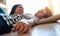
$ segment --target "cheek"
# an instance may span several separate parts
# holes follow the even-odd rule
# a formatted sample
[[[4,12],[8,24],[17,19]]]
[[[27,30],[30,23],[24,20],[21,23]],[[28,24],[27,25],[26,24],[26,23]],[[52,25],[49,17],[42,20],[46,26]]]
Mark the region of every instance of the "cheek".
[[[23,9],[18,9],[19,12],[23,13]]]
[[[16,8],[15,12],[19,12],[17,11],[20,9]]]
[[[42,14],[42,16],[46,15],[46,12]]]
[[[39,14],[35,13],[35,17],[36,16]]]
[[[39,17],[42,15],[37,13],[36,16]]]
[[[42,16],[42,13],[38,13],[38,16]]]
[[[17,9],[16,8],[15,13],[17,13]]]
[[[15,10],[15,13],[19,14],[20,12],[17,10]]]
[[[20,12],[21,9],[20,8],[16,8],[16,12]]]
[[[45,15],[42,13],[37,15],[40,17],[43,17]]]

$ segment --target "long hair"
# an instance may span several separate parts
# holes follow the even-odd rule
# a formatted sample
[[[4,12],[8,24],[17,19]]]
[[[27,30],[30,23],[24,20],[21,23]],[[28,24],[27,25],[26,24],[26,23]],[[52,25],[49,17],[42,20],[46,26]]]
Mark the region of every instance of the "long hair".
[[[11,10],[10,15],[13,15],[15,12],[16,8],[20,5],[22,4],[17,4],[13,6]]]

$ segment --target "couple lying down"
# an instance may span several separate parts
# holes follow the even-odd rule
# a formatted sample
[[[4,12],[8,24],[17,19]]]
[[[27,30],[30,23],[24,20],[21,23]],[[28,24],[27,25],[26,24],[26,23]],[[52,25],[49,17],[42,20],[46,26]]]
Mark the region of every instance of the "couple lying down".
[[[16,23],[15,22],[14,30],[20,33],[24,33],[28,31],[28,29],[29,31],[31,27],[35,25],[44,23],[55,22],[60,19],[59,15],[60,15],[60,14],[54,16],[52,16],[52,14],[51,10],[47,7],[43,8],[45,9],[38,10],[38,13],[37,11],[33,17],[31,14],[24,14],[24,10],[23,12],[24,9],[22,5],[20,4],[16,4],[18,5],[14,5],[11,11],[10,15],[15,19],[17,20],[15,21],[19,21]],[[19,18],[16,17],[20,16],[20,21]],[[15,10],[14,8],[15,6]],[[16,18],[17,18],[18,19],[16,19]]]
[[[18,5],[14,5],[11,12],[10,15],[2,14],[2,13],[0,14],[0,34],[7,33],[10,32],[12,27],[14,28],[14,31],[18,32],[18,33],[25,33],[25,32],[28,32],[32,28],[32,26],[37,25],[37,24],[42,24],[42,23],[49,23],[49,22],[54,22],[60,19],[60,14],[54,16],[52,16],[51,10],[48,7],[46,7],[44,9],[40,10],[39,11],[35,13],[35,15],[33,16],[31,14],[23,14],[23,8],[21,4]],[[13,24],[15,24],[14,27]],[[3,20],[1,21],[1,20]],[[1,15],[2,14],[2,15]]]

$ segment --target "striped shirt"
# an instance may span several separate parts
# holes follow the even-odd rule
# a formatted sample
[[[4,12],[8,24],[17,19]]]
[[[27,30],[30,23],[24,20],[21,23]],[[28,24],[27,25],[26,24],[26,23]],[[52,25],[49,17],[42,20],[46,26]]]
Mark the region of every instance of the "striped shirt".
[[[4,20],[5,20],[8,25],[13,24],[14,24],[19,21],[21,20],[22,21],[23,19],[23,22],[31,23],[34,22],[38,23],[39,19],[38,17],[34,16],[30,15],[32,16],[28,15],[25,15],[21,16],[17,14],[12,15],[10,16],[11,15],[0,14],[0,16],[2,16]]]

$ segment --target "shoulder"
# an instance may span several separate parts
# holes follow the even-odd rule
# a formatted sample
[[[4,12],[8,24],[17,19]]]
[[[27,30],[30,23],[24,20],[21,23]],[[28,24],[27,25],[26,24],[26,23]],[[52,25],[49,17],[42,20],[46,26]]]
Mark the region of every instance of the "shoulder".
[[[28,19],[33,17],[33,15],[28,13],[26,13],[22,15],[24,16],[24,17]]]

